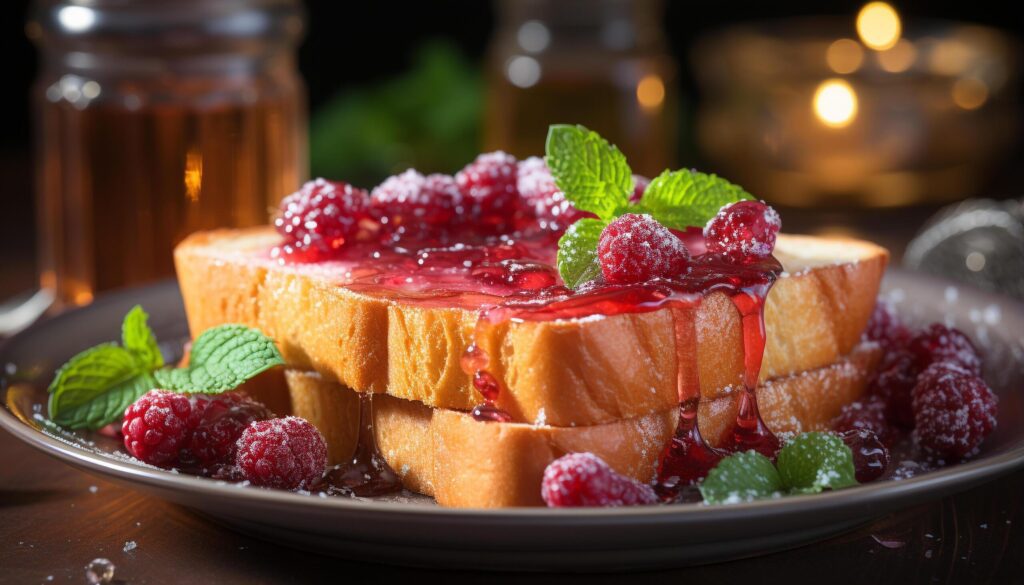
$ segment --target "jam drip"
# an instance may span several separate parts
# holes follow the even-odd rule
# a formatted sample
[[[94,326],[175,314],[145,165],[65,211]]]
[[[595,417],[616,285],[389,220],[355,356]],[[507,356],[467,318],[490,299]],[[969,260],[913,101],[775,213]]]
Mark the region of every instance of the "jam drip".
[[[760,415],[755,391],[760,373],[766,342],[766,336],[764,318],[764,303],[771,284],[769,283],[742,291],[732,296],[732,301],[741,314],[744,351],[744,392],[740,395],[735,425],[731,435],[731,442],[726,447],[731,451],[742,451],[753,450],[773,459],[780,448],[779,440],[765,425]]]
[[[469,345],[461,358],[461,366],[464,372],[471,376],[473,386],[483,398],[484,402],[474,407],[471,412],[471,416],[476,420],[482,422],[508,422],[513,419],[509,414],[496,406],[496,402],[502,391],[502,383],[488,369],[490,359],[488,355],[479,344],[485,337],[491,329],[488,312],[484,310],[479,317],[474,332],[474,341]]]
[[[391,468],[379,451],[375,437],[373,417],[372,393],[359,393],[360,415],[360,424],[356,447],[350,463],[337,465],[325,475],[328,493],[368,497],[379,496],[402,490],[401,479]]]
[[[677,359],[677,387],[679,398],[679,410],[677,427],[659,462],[656,489],[663,498],[674,499],[682,487],[691,484],[704,477],[720,460],[725,454],[707,444],[700,433],[698,422],[698,410],[700,399],[699,373],[697,367],[697,339],[695,318],[698,306],[677,304],[671,307]]]

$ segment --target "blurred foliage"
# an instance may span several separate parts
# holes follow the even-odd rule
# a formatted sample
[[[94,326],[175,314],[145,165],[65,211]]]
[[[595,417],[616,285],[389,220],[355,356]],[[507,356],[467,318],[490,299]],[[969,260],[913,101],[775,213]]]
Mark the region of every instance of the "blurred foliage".
[[[398,76],[371,86],[346,91],[324,104],[312,117],[310,132],[310,154],[312,175],[344,180],[363,187],[375,185],[388,175],[413,167],[423,172],[453,172],[474,158],[479,151],[482,99],[481,74],[453,46],[445,42],[433,41],[421,47],[410,70]]]

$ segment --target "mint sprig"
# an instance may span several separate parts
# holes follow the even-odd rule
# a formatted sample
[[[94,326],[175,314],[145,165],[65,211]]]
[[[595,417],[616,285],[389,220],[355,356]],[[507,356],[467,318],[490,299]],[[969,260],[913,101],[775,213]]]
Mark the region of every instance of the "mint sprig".
[[[640,202],[629,202],[634,186],[632,172],[623,154],[595,132],[578,125],[552,125],[547,136],[545,159],[557,186],[577,209],[592,213],[598,217],[582,219],[571,226],[560,240],[557,261],[559,272],[567,287],[576,288],[601,274],[595,253],[601,230],[618,217],[626,213],[648,214],[667,227],[680,230],[693,226],[703,226],[726,204],[753,198],[744,189],[716,176],[688,170],[665,171],[651,182]]]
[[[826,489],[837,489],[857,484],[851,449],[837,435],[820,432],[809,432],[800,434],[788,442],[777,457],[777,466],[783,481],[793,493],[816,493]]]
[[[577,209],[590,212],[603,219],[610,219],[620,214],[627,205],[634,186],[631,170],[623,154],[599,135],[580,125],[551,125],[549,129],[545,147],[546,153],[545,159],[557,186]]]
[[[128,406],[144,393],[159,386],[169,390],[184,392],[220,393],[233,389],[250,378],[270,368],[284,363],[274,343],[260,332],[240,325],[223,325],[204,332],[194,343],[188,368],[166,368],[154,334],[147,323],[148,315],[137,305],[126,315],[122,325],[122,346],[112,343],[100,344],[77,354],[59,369],[49,387],[48,411],[51,420],[60,426],[71,429],[97,429],[117,420]]]
[[[566,286],[576,288],[600,275],[600,267],[597,261],[597,245],[601,234],[608,222],[599,219],[589,218],[583,218],[571,225],[561,237],[558,244],[557,265],[558,270]]]
[[[708,474],[699,487],[705,501],[713,504],[736,503],[769,497],[785,490],[784,485],[779,473],[768,458],[754,450],[732,454],[720,461]]]
[[[134,306],[124,318],[122,326],[122,345],[138,359],[143,367],[151,369],[161,368],[164,364],[163,356],[160,351],[154,334],[148,324],[148,314],[139,306]]]
[[[635,213],[648,213],[666,227],[681,230],[691,226],[704,226],[726,204],[754,198],[740,187],[712,174],[706,174],[685,169],[675,171],[666,171],[651,181],[644,193],[642,200],[637,204]]]
[[[183,392],[220,393],[235,388],[245,381],[273,367],[284,363],[273,341],[258,331],[241,325],[223,325],[206,331],[193,343],[188,366],[181,368],[157,370],[154,377],[161,388]]]
[[[706,502],[711,504],[734,503],[769,497],[779,494],[797,494],[816,493],[826,489],[839,489],[857,484],[851,450],[838,436],[829,433],[809,432],[798,435],[792,439],[779,451],[774,467],[768,458],[753,451],[733,454],[721,460],[709,473],[700,486],[700,491]]]

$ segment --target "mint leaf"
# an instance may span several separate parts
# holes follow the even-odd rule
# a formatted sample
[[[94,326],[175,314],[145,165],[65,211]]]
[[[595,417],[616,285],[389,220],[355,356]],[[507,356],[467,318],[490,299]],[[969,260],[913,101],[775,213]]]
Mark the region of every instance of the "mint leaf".
[[[50,396],[48,406],[50,418],[59,424],[73,428],[99,428],[113,421],[122,413],[127,403],[117,411],[117,405],[137,390],[132,381],[148,373],[132,352],[111,343],[97,346],[77,354],[58,370],[48,389]],[[80,408],[112,391],[116,394],[109,398],[106,406],[93,411]],[[107,416],[112,410],[114,415]]]
[[[596,133],[582,126],[551,125],[547,136],[545,159],[557,186],[564,192],[566,198],[579,210],[592,212],[600,218],[608,220],[613,218],[627,206],[634,187],[631,170],[621,152]]]
[[[150,373],[146,372],[114,385],[88,402],[74,406],[62,409],[53,421],[61,426],[72,429],[86,428],[91,429],[98,429],[119,419],[124,413],[127,408],[141,396],[155,387],[155,381]]]
[[[648,213],[665,226],[674,229],[684,229],[691,226],[702,227],[726,204],[754,198],[740,187],[713,174],[709,174],[683,169],[676,171],[666,171],[651,181],[637,207],[636,213]]]
[[[135,305],[125,317],[122,326],[122,345],[137,356],[143,366],[150,370],[162,367],[165,364],[157,344],[155,336],[147,323],[148,315],[140,306]]]
[[[193,344],[188,367],[182,368],[157,370],[153,375],[161,388],[178,391],[214,394],[232,390],[245,381],[272,367],[285,364],[274,342],[259,331],[240,325],[229,324],[211,328],[199,336]]]
[[[751,450],[746,452],[735,453],[721,460],[708,474],[701,484],[699,489],[705,501],[712,504],[738,503],[771,496],[784,490],[784,486],[778,472],[767,457]]]
[[[816,493],[826,488],[835,489],[856,485],[852,452],[837,435],[828,433],[811,432],[800,434],[788,442],[779,453],[777,460],[779,474],[787,488],[796,493]]]
[[[577,221],[569,227],[559,240],[558,244],[557,263],[558,271],[567,287],[574,288],[597,277],[600,273],[600,267],[597,257],[597,247],[600,235],[607,223],[606,221],[590,218],[585,218]]]

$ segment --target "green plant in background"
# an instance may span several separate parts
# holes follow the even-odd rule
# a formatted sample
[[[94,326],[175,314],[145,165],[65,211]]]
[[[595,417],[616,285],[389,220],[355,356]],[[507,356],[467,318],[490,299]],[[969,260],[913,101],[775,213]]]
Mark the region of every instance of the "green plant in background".
[[[439,41],[431,41],[419,49],[412,68],[406,73],[373,86],[347,91],[324,104],[312,117],[310,133],[311,169],[314,176],[343,179],[361,186],[372,186],[388,175],[413,166],[423,172],[453,172],[474,158],[479,151],[482,104],[481,74],[452,45]]]

